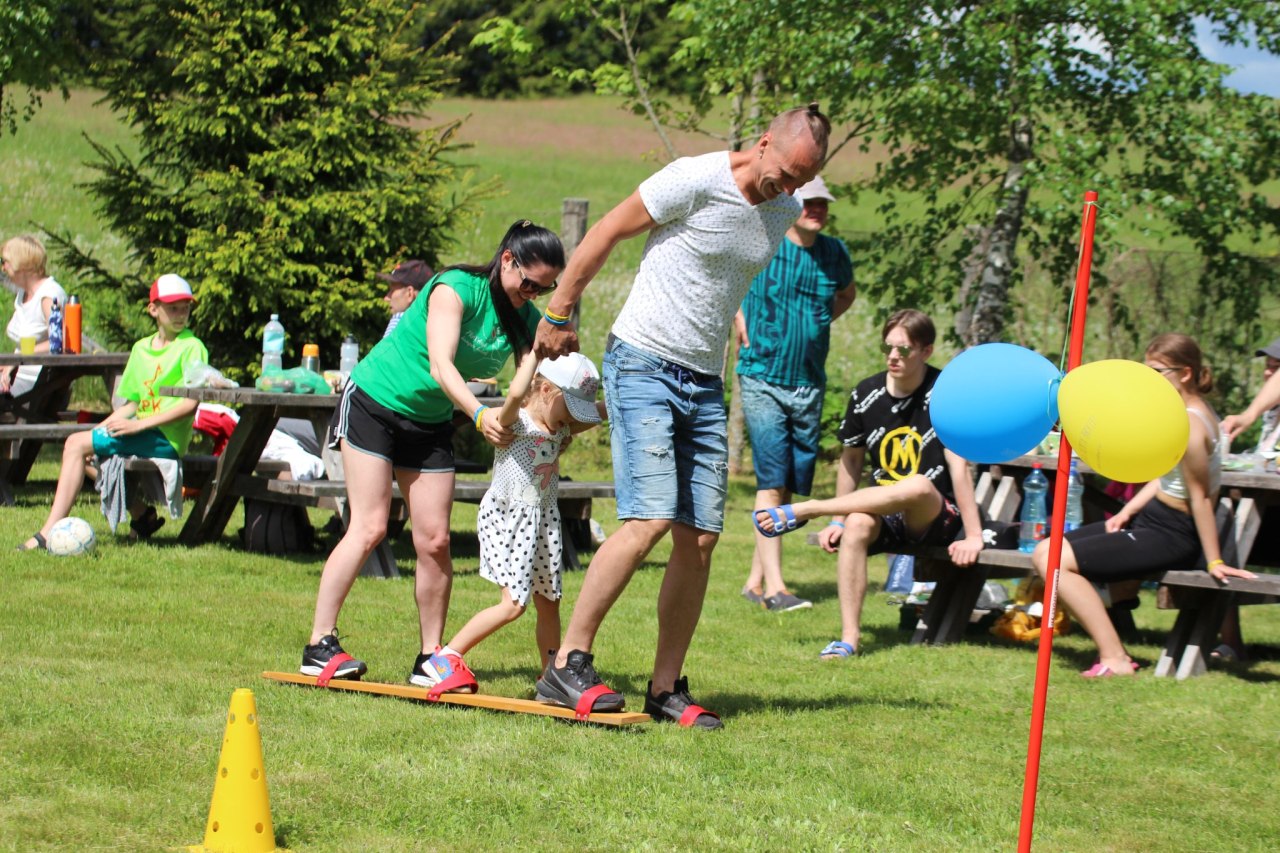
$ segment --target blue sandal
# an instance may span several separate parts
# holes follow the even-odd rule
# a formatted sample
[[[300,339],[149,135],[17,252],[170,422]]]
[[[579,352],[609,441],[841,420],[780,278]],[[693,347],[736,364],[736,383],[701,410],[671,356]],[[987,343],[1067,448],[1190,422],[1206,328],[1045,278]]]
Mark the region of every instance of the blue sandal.
[[[809,520],[797,521],[791,504],[787,504],[778,507],[755,510],[752,512],[753,522],[757,530],[765,537],[774,538],[804,526]],[[759,513],[766,513],[774,525],[772,530],[766,530],[760,525]]]
[[[857,652],[853,645],[842,641],[831,641],[820,653],[820,658],[826,659],[845,658],[855,656]]]

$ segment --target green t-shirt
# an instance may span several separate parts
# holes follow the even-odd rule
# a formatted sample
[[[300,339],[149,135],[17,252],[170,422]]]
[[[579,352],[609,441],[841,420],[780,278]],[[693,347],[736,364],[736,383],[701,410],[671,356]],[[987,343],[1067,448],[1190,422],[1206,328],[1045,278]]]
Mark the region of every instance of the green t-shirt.
[[[351,376],[353,382],[379,404],[419,423],[438,424],[451,420],[455,406],[431,375],[426,336],[429,295],[437,285],[453,289],[462,301],[462,321],[454,364],[464,379],[491,377],[498,372],[512,353],[512,347],[503,331],[491,298],[487,276],[450,269],[438,275],[413,302],[391,334],[381,340],[357,365]],[[531,302],[517,310],[532,334],[541,316]]]
[[[185,398],[162,396],[156,392],[162,386],[182,386],[184,368],[190,363],[198,361],[208,363],[207,347],[188,329],[183,329],[175,340],[162,347],[154,346],[155,335],[150,335],[134,344],[116,393],[121,397],[136,403],[136,417],[140,419],[165,411],[180,403],[185,402]],[[158,426],[180,459],[189,446],[194,416]]]

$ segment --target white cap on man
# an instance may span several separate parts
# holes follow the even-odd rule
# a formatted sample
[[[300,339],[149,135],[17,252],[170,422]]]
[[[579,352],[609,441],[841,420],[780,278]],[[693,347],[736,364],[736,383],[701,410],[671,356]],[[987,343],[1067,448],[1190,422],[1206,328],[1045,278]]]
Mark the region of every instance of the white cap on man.
[[[584,354],[573,352],[539,363],[538,373],[562,390],[569,415],[581,423],[597,423],[601,420],[596,404],[597,393],[600,385],[600,375],[594,364]]]
[[[823,199],[829,201],[836,201],[835,197],[831,194],[821,176],[815,176],[812,180],[799,188],[794,192],[794,197],[802,203],[811,200]]]

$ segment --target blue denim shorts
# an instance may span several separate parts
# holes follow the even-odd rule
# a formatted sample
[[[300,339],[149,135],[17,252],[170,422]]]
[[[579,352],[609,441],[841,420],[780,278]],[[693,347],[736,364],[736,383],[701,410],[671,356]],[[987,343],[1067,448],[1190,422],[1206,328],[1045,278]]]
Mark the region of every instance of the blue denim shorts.
[[[720,377],[700,374],[655,356],[611,336],[602,361],[602,376],[608,410],[618,519],[669,519],[707,532],[722,531],[727,490],[727,439],[723,381]]]
[[[757,489],[785,489],[793,494],[811,495],[821,431],[824,390],[819,387],[793,387],[774,385],[751,376],[738,375],[744,416],[751,444],[753,464],[757,481]]]

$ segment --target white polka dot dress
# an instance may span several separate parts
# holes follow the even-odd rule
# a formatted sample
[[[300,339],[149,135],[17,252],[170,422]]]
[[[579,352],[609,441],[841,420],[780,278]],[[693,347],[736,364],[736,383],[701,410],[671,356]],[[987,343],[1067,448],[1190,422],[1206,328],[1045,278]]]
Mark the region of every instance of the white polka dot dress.
[[[557,502],[559,453],[570,434],[567,425],[552,436],[536,428],[525,410],[521,408],[518,419],[512,427],[516,437],[510,445],[496,450],[492,482],[480,505],[478,520],[481,576],[509,590],[512,601],[526,606],[535,592],[550,600],[559,600],[561,593],[560,569],[562,554],[561,521]]]

